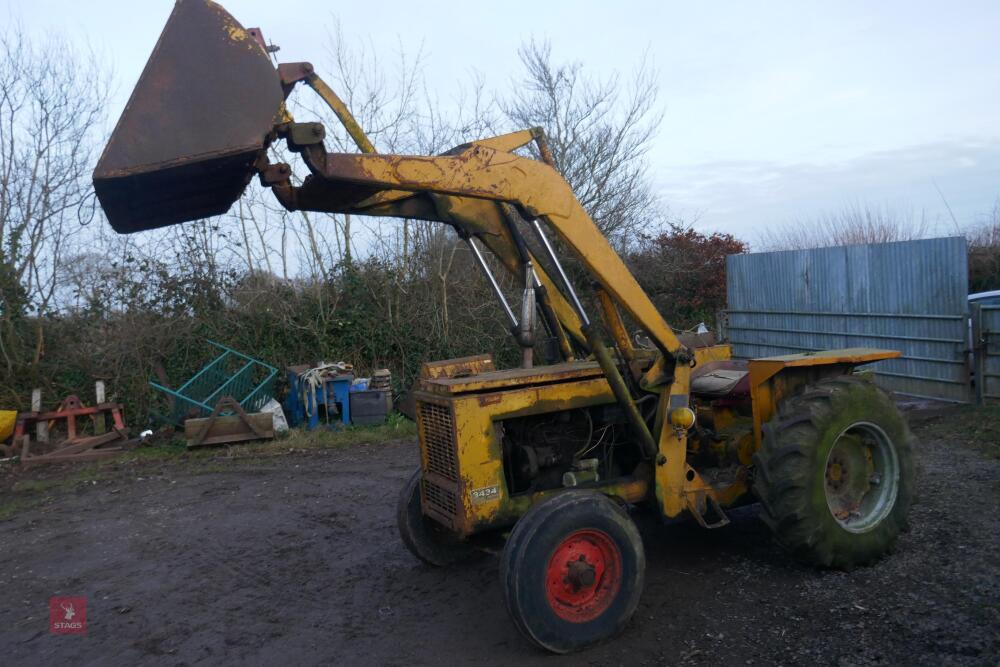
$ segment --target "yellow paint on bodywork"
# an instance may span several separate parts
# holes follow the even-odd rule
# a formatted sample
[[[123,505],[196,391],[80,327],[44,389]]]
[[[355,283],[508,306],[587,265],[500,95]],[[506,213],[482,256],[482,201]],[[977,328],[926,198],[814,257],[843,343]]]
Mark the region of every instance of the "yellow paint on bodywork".
[[[494,362],[492,355],[486,354],[472,356],[442,361],[425,362],[421,365],[419,377],[425,380],[433,380],[441,378],[450,378],[474,375],[495,370]]]
[[[246,30],[221,6],[213,2],[207,2],[208,6],[217,12],[222,18],[225,32],[228,39],[236,43],[244,44],[247,48],[260,50],[267,57],[267,51],[259,44],[257,40],[252,38]]]
[[[712,346],[693,348],[696,366],[704,364],[713,361],[720,361],[732,359],[732,349],[730,344],[720,344]]]
[[[604,321],[615,341],[621,355],[628,361],[632,361],[635,355],[634,348],[617,306],[611,298],[606,289],[598,288],[596,292]]]
[[[484,139],[479,139],[472,142],[477,145],[483,146],[495,150],[505,152],[511,152],[528,144],[534,140],[536,134],[531,130],[522,130],[506,134]]]
[[[564,369],[562,382],[551,383],[556,375],[541,368],[533,379],[524,373],[504,386],[502,376],[516,371],[501,371],[485,374],[482,383],[451,383],[445,378],[422,381],[415,400],[448,406],[453,415],[456,453],[459,481],[455,492],[461,505],[460,515],[454,518],[453,530],[463,537],[483,529],[512,524],[523,513],[525,500],[512,499],[504,478],[500,436],[496,423],[501,420],[611,403],[615,400],[608,384],[599,371],[595,378],[590,364],[583,364],[583,373],[592,377],[565,380],[571,369]],[[472,499],[474,490],[499,487],[500,495],[477,502]],[[488,386],[507,387],[494,391],[481,391]],[[427,449],[423,446],[422,455],[426,470]]]
[[[659,402],[657,421],[659,428],[659,454],[655,470],[655,494],[663,514],[668,517],[676,517],[685,510],[686,504],[684,496],[685,476],[688,467],[686,461],[687,439],[687,430],[674,428],[669,423],[669,412],[675,409],[690,406],[688,393],[690,368],[686,366],[677,366],[674,371],[674,382],[664,389]]]
[[[596,362],[572,362],[535,367],[528,369],[518,368],[499,371],[491,371],[467,376],[443,377],[431,382],[420,384],[424,390],[447,395],[488,391],[496,391],[524,386],[591,378],[604,377],[601,369]]]
[[[250,38],[244,29],[237,25],[233,24],[229,24],[225,28],[230,39],[234,41],[244,41]]]

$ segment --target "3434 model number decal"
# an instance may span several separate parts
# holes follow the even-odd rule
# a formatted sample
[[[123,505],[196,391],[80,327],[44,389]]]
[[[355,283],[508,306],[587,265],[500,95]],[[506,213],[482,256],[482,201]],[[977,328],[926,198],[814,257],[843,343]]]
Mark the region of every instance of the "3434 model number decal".
[[[484,502],[498,498],[500,495],[500,490],[498,485],[490,486],[472,490],[471,495],[474,504],[480,504]]]

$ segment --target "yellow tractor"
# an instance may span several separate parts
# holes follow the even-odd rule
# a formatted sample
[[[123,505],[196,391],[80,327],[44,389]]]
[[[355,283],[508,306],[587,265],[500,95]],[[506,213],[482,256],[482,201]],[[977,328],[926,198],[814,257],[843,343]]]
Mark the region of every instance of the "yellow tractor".
[[[497,369],[488,355],[423,364],[413,395],[422,459],[398,499],[399,532],[410,552],[429,565],[444,566],[502,542],[501,584],[512,620],[526,638],[552,652],[569,652],[614,635],[629,621],[642,593],[646,557],[631,512],[644,509],[666,520],[688,516],[708,530],[727,525],[727,508],[757,502],[777,541],[797,557],[821,566],[846,568],[871,562],[886,553],[904,526],[913,491],[912,435],[892,401],[870,381],[854,373],[857,366],[898,356],[894,350],[845,349],[741,361],[732,359],[727,345],[704,345],[677,336],[555,170],[543,131],[537,128],[471,141],[437,156],[379,155],[349,111],[308,63],[272,64],[271,49],[258,29],[245,29],[221,7],[207,0],[179,0],[94,172],[95,189],[112,227],[122,234],[225,213],[256,175],[286,209],[436,221],[449,225],[467,243],[509,320],[513,340],[522,351],[520,368]],[[299,82],[310,87],[330,106],[359,148],[358,154],[327,151],[323,124],[293,120],[284,101]],[[485,248],[524,288],[520,307],[510,305],[482,255]],[[310,174],[297,183],[288,164],[270,162],[268,149],[280,141],[300,157]],[[559,253],[570,253],[587,277],[574,285]],[[628,333],[626,318],[643,330],[651,344],[639,347]],[[548,358],[535,364],[535,352],[543,348]]]

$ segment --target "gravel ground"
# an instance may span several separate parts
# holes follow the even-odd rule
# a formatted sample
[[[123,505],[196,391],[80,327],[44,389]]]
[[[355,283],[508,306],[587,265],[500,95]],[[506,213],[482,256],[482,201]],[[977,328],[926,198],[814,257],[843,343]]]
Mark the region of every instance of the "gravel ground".
[[[489,556],[445,571],[423,567],[405,551],[396,534],[394,508],[397,492],[418,460],[416,442],[407,441],[259,457],[131,465],[51,488],[0,522],[0,636],[7,664],[43,665],[346,664],[619,664],[996,665],[1000,660],[1000,462],[961,435],[977,414],[966,411],[922,416],[913,427],[919,438],[920,498],[894,554],[874,566],[849,572],[819,571],[790,562],[771,541],[753,506],[733,513],[731,526],[708,532],[687,523],[661,526],[653,519],[639,520],[647,551],[647,586],[635,617],[621,637],[571,657],[543,655],[522,639],[507,617],[497,579],[497,559]],[[47,632],[50,595],[87,596],[88,635],[55,637]],[[0,503],[23,503],[23,495],[6,485]],[[47,470],[45,479],[69,473]]]

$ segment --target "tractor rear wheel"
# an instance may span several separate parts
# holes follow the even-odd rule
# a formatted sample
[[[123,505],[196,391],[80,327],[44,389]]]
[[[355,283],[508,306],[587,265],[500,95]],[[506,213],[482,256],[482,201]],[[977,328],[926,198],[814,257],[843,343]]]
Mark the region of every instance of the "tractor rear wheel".
[[[619,505],[599,492],[569,491],[559,494],[532,507],[514,527],[501,558],[501,581],[508,610],[515,624],[525,637],[542,648],[557,653],[568,653],[613,636],[622,630],[636,609],[643,588],[645,559],[641,538],[633,522]]]
[[[402,541],[411,553],[426,564],[438,567],[443,567],[469,558],[479,553],[471,546],[458,540],[445,528],[422,513],[420,487],[422,471],[418,468],[411,476],[400,494],[397,506],[397,525]]]
[[[780,404],[777,416],[764,426],[762,447],[754,457],[755,473],[754,490],[762,505],[761,517],[772,530],[778,542],[800,559],[820,565],[845,569],[873,562],[890,550],[906,522],[914,491],[913,437],[906,422],[889,397],[872,383],[858,377],[842,376],[818,382]]]

